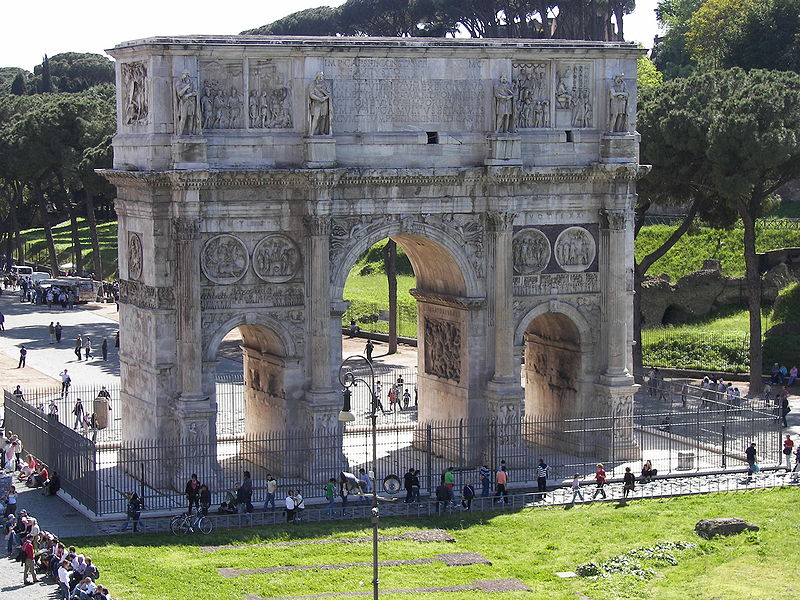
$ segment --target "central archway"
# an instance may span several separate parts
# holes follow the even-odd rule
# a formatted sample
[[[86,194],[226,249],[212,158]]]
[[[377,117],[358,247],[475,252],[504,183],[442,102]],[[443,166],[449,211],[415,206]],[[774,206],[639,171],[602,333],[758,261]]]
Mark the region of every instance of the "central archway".
[[[436,228],[428,228],[423,224],[417,224],[418,233],[403,232],[399,223],[395,226],[378,228],[351,244],[332,272],[332,294],[334,302],[341,301],[348,273],[360,255],[376,243],[387,237],[395,241],[408,257],[416,278],[416,288],[410,292],[417,302],[417,391],[419,398],[418,417],[421,422],[427,422],[476,416],[486,408],[470,397],[470,378],[475,366],[471,364],[475,357],[469,352],[471,337],[480,327],[473,304],[483,300],[469,297],[477,292],[478,284],[463,247],[459,248],[455,241]],[[340,341],[333,345],[341,351]]]

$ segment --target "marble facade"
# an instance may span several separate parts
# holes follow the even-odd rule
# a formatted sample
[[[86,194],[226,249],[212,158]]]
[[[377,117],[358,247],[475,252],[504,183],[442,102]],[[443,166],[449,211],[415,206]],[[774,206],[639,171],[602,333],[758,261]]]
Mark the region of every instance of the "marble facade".
[[[409,255],[417,277],[420,420],[496,418],[518,419],[520,414],[570,416],[597,414],[631,415],[634,386],[631,378],[633,222],[639,141],[635,130],[636,60],[642,51],[627,43],[502,40],[228,37],[154,37],[116,45],[109,53],[117,60],[118,131],[114,141],[114,168],[102,173],[117,187],[122,291],[120,322],[124,344],[121,358],[125,435],[131,438],[213,436],[216,414],[214,378],[219,343],[233,327],[242,330],[248,432],[308,428],[336,433],[340,397],[336,376],[341,357],[340,331],[345,277],[358,256],[376,242],[391,236]]]

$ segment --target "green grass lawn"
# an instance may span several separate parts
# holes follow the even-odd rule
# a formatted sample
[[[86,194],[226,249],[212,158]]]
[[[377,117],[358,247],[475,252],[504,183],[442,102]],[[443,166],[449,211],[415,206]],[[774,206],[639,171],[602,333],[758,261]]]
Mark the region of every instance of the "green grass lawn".
[[[97,226],[98,238],[105,278],[117,273],[117,222],[107,222]],[[20,232],[20,237],[26,247],[26,260],[44,265],[49,265],[49,257],[43,229],[39,228]],[[71,232],[69,221],[65,221],[53,227],[52,229],[59,265],[74,261]],[[88,225],[83,218],[78,220],[81,239],[84,269],[92,270],[93,251],[91,245]]]
[[[372,273],[368,275],[357,274],[360,269],[357,265],[351,271],[346,282],[343,299],[351,301],[350,307],[343,316],[343,324],[348,325],[351,318],[355,318],[361,328],[367,331],[388,333],[388,322],[375,320],[380,310],[388,310],[388,285],[386,275],[382,273]],[[416,286],[415,277],[406,275],[398,275],[398,335],[408,337],[417,338],[417,319],[416,300],[409,294],[409,290]]]
[[[505,514],[477,513],[414,520],[386,519],[381,523],[381,534],[396,534],[413,529],[445,528],[458,541],[454,543],[420,544],[408,541],[385,542],[380,545],[380,560],[432,557],[443,552],[478,552],[493,564],[450,568],[441,563],[382,567],[379,583],[384,590],[462,584],[481,579],[518,578],[530,587],[533,593],[519,592],[479,596],[474,592],[419,595],[390,595],[386,598],[474,599],[478,597],[505,598],[544,598],[551,600],[646,598],[660,600],[774,600],[800,597],[800,573],[796,567],[796,547],[800,526],[794,508],[800,500],[798,488],[775,489],[614,504],[579,505],[573,508],[537,509]],[[203,554],[197,545],[248,544],[269,541],[370,535],[369,523],[335,522],[216,532],[210,536],[173,537],[169,534],[68,540],[98,563],[102,581],[116,597],[132,600],[191,598],[195,600],[243,600],[247,594],[269,597],[341,591],[365,591],[370,589],[371,567],[284,572],[223,579],[215,569],[222,567],[243,568],[371,561],[371,544],[340,544],[232,549]],[[691,541],[699,546],[677,554],[678,566],[655,566],[656,576],[646,581],[622,574],[596,580],[584,578],[560,579],[554,573],[573,570],[589,561],[601,562],[633,548],[649,547],[664,541]],[[701,518],[741,516],[762,527],[759,532],[705,541],[693,534],[694,525]]]

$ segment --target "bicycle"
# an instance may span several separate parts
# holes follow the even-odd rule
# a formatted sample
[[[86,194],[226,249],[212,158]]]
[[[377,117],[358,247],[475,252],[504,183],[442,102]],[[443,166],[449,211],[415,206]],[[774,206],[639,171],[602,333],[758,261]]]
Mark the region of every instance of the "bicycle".
[[[170,530],[175,535],[191,533],[198,531],[207,535],[213,530],[213,523],[211,519],[206,516],[201,514],[184,513],[174,517],[170,520]]]

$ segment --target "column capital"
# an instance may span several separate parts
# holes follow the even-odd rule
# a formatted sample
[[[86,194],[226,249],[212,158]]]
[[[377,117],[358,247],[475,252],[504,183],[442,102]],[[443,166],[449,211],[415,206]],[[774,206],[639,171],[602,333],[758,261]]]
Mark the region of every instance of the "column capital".
[[[630,215],[630,211],[617,209],[600,209],[599,212],[601,219],[601,228],[611,230],[626,230]]]
[[[305,215],[303,218],[304,225],[309,235],[314,236],[329,236],[331,229],[331,219],[329,216],[309,215]]]
[[[178,241],[191,241],[199,238],[200,230],[199,219],[193,218],[173,218],[172,223],[173,230],[175,237]]]
[[[517,215],[516,213],[499,211],[487,211],[486,213],[488,228],[490,231],[499,232],[508,232],[512,231],[514,221]]]

